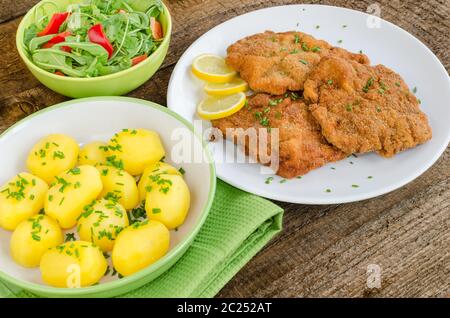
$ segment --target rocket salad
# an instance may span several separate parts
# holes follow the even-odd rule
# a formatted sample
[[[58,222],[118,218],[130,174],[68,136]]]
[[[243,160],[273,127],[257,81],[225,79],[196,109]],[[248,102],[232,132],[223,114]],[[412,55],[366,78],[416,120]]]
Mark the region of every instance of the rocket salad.
[[[59,75],[77,77],[95,77],[115,73],[129,68],[143,61],[158,48],[164,36],[161,24],[158,19],[163,7],[160,0],[86,0],[78,4],[70,4],[65,11],[46,14],[46,9],[53,7],[58,9],[57,5],[51,1],[44,1],[34,10],[34,23],[25,29],[23,41],[24,46],[32,62],[42,69]]]

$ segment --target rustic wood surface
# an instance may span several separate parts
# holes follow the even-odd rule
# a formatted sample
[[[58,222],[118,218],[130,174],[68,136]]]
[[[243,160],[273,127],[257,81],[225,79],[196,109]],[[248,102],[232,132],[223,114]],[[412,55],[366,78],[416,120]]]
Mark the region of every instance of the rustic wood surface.
[[[284,230],[234,277],[219,293],[218,297],[314,297],[331,296],[354,297],[377,297],[394,296],[399,297],[448,296],[450,291],[450,147],[436,164],[419,178],[399,190],[374,199],[348,204],[320,206],[310,206],[276,202],[285,208]],[[68,99],[42,86],[26,69],[15,50],[15,32],[21,17],[38,1],[34,0],[0,0],[0,132],[34,111]],[[172,13],[174,25],[170,51],[162,67],[152,79],[128,95],[153,101],[165,105],[168,80],[176,62],[185,49],[202,34],[214,26],[234,16],[260,8],[302,1],[222,0],[176,0],[166,1]],[[423,41],[440,59],[448,71],[450,67],[450,4],[448,0],[416,1],[380,0],[382,18],[397,24]],[[309,1],[315,3],[341,6],[366,11],[372,0]],[[367,288],[367,270],[368,264],[378,264],[381,269],[381,288]]]

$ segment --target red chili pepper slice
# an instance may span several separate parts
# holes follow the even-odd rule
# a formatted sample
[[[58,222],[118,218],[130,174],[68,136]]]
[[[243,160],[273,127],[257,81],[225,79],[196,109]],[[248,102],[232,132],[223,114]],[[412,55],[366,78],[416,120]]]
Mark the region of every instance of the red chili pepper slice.
[[[110,43],[103,30],[102,24],[96,24],[89,29],[88,34],[89,40],[94,43],[98,44],[105,48],[108,53],[109,58],[110,58],[113,52],[113,47],[111,43]]]
[[[51,34],[57,34],[59,31],[60,26],[63,24],[69,14],[69,12],[64,12],[62,13],[57,13],[53,14],[50,21],[44,29],[37,34],[39,36],[43,36]]]
[[[72,51],[71,47],[67,46],[62,46],[61,49],[62,50],[66,52],[71,53]]]
[[[65,74],[60,71],[55,71],[55,73],[53,74],[61,76],[65,76]]]
[[[143,61],[147,58],[147,55],[145,54],[143,55],[137,56],[133,58],[132,59],[131,61],[133,66]]]
[[[150,25],[152,33],[153,38],[157,40],[163,38],[163,32],[161,24],[153,17],[151,17],[150,20]]]
[[[66,37],[72,34],[71,33],[70,31],[66,31],[57,35],[50,39],[47,43],[43,44],[42,48],[50,48],[54,45],[58,43],[64,42]]]

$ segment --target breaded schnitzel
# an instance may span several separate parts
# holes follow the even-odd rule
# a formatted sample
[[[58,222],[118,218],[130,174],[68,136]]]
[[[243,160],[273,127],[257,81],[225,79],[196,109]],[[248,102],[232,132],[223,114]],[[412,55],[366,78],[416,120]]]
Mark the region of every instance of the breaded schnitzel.
[[[227,138],[239,143],[238,135],[243,133],[236,130],[227,132],[227,128],[241,128],[245,129],[252,128],[266,128],[272,130],[279,127],[279,167],[277,174],[286,178],[291,178],[305,174],[309,171],[324,165],[329,162],[335,161],[345,158],[346,154],[338,150],[326,142],[320,132],[320,128],[311,115],[306,104],[294,93],[287,93],[283,96],[271,96],[267,94],[256,94],[248,99],[248,105],[236,113],[228,117],[212,121],[213,126],[219,128]],[[249,145],[249,141],[245,139],[245,152],[255,159],[259,160],[257,145]]]
[[[349,60],[333,57],[323,58],[316,68],[312,71],[304,85],[304,97],[307,101],[313,103],[309,107],[313,116],[321,127],[322,133],[328,142],[347,153],[358,153],[374,151],[385,157],[390,157],[399,152],[425,142],[431,138],[432,132],[425,114],[420,110],[418,101],[400,76],[393,71],[382,65],[372,66],[365,65]]]
[[[271,31],[253,35],[242,39],[228,47],[226,61],[228,65],[240,73],[240,76],[249,83],[250,88],[256,92],[263,92],[275,95],[280,95],[285,93],[289,90],[294,91],[302,90],[304,82],[311,71],[319,62],[322,57],[327,56],[337,56],[356,61],[363,64],[369,64],[369,59],[363,54],[355,54],[340,48],[333,47],[325,41],[315,39],[310,35],[300,32],[293,32],[275,33]]]

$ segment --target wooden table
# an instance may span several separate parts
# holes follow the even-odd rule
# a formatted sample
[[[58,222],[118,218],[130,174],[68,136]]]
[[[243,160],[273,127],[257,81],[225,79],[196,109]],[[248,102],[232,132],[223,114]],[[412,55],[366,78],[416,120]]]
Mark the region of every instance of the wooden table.
[[[448,296],[450,291],[450,153],[448,149],[433,167],[415,181],[396,191],[374,199],[348,204],[317,206],[310,206],[277,202],[286,209],[283,232],[242,269],[219,293],[218,297],[263,297],[334,296],[355,297],[390,296]],[[25,67],[15,50],[15,32],[21,17],[37,0],[0,0],[0,132],[32,112],[68,99],[42,86]],[[259,8],[301,1],[223,0],[176,0],[166,1],[173,16],[174,26],[170,51],[162,67],[152,79],[128,95],[153,101],[165,105],[168,80],[176,62],[185,49],[202,34],[214,26],[234,16]],[[450,5],[448,0],[417,1],[384,0],[378,1],[381,5],[381,16],[405,29],[420,39],[440,58],[448,71],[450,67]],[[365,11],[372,0],[313,1],[309,2],[342,6]],[[367,288],[367,267],[371,263],[381,267],[381,288]]]

